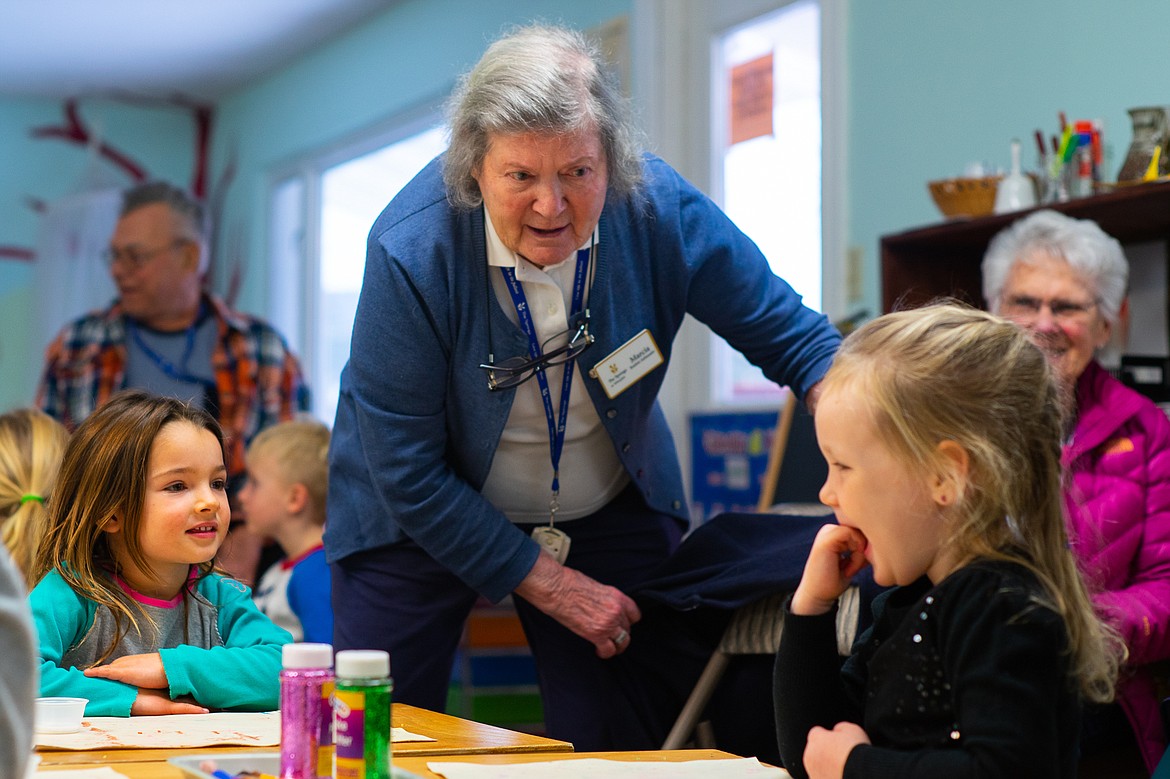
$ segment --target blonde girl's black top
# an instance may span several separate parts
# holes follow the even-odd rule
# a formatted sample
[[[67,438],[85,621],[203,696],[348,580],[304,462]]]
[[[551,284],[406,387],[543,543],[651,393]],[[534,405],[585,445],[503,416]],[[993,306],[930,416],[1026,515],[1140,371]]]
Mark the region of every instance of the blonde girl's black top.
[[[839,721],[857,722],[867,733],[872,744],[854,747],[847,760],[843,777],[947,777],[1073,777],[1076,771],[1081,705],[1077,684],[1070,678],[1066,628],[1059,614],[1035,602],[1041,587],[1031,572],[1016,564],[980,561],[961,568],[934,587],[925,577],[911,586],[893,588],[874,599],[875,624],[857,640],[853,655],[843,663],[837,654],[834,615],[797,616],[787,612],[774,675],[774,693],[779,749],[786,768],[796,777],[806,776],[801,760],[808,731],[815,724],[831,729]]]

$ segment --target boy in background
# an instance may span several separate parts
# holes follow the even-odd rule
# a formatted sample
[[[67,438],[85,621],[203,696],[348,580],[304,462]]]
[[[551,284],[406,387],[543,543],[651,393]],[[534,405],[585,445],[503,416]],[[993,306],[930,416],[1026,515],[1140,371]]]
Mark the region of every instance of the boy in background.
[[[278,625],[292,633],[295,641],[332,643],[333,633],[330,575],[322,545],[328,477],[327,456],[331,432],[324,424],[310,420],[295,420],[279,423],[260,432],[249,445],[246,452],[247,480],[239,496],[247,517],[246,527],[255,535],[274,539],[286,556],[263,573],[253,597],[260,609]]]

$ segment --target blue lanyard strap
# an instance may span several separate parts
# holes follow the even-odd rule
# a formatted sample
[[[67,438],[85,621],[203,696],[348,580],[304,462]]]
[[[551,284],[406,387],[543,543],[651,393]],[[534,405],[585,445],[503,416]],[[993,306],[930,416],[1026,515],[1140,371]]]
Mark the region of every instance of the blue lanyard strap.
[[[187,328],[185,332],[186,339],[183,353],[179,366],[177,366],[150,346],[142,336],[136,323],[130,318],[126,318],[126,325],[137,347],[168,377],[179,382],[196,384],[206,386],[213,384],[206,379],[194,375],[188,371],[188,364],[193,353],[197,331],[204,318],[205,304],[201,302],[195,319]]]
[[[559,492],[559,463],[564,442],[571,387],[575,361],[571,360],[565,362],[558,416],[554,416],[549,387],[543,366],[536,367],[536,375],[548,425],[550,445],[550,458],[553,471],[551,512],[555,514],[557,496]],[[505,266],[502,270],[517,313],[520,326],[528,339],[530,358],[536,360],[543,355],[522,286],[517,279],[513,268]],[[578,250],[571,300],[569,324],[573,322],[582,309],[585,282],[593,248]]]

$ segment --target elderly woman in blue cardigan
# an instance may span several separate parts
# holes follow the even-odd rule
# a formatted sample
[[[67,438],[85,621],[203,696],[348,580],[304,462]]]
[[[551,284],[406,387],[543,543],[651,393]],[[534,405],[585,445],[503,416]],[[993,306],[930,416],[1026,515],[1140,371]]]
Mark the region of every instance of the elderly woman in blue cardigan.
[[[638,647],[638,608],[626,592],[673,550],[687,524],[687,502],[673,441],[657,399],[676,335],[688,314],[708,325],[776,381],[806,397],[824,373],[840,340],[835,329],[771,271],[761,252],[714,204],[662,161],[638,152],[618,87],[605,75],[597,52],[574,31],[538,25],[513,32],[493,44],[460,84],[452,100],[450,148],[421,171],[384,210],[369,234],[365,274],[333,433],[326,547],[332,571],[336,647],[383,648],[393,655],[396,700],[436,709],[443,707],[462,624],[479,596],[495,602],[512,594],[535,657],[548,732],[585,750],[629,746],[615,714],[613,658]]]

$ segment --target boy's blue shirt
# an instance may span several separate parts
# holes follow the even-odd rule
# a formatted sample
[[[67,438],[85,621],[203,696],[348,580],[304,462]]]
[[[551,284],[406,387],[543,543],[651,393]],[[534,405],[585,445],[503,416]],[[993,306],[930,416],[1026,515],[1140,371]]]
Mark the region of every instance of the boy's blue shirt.
[[[333,612],[331,598],[331,579],[323,547],[319,546],[294,560],[284,559],[273,565],[260,579],[253,594],[257,606],[277,624],[290,631],[295,640],[319,643],[333,643]]]

